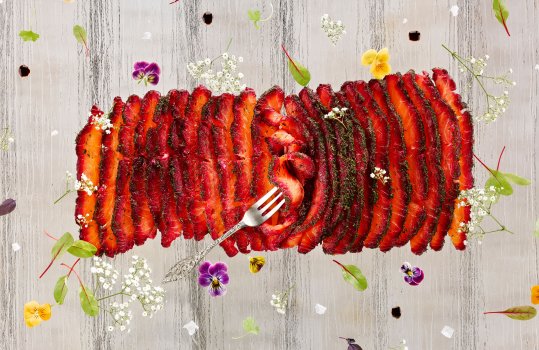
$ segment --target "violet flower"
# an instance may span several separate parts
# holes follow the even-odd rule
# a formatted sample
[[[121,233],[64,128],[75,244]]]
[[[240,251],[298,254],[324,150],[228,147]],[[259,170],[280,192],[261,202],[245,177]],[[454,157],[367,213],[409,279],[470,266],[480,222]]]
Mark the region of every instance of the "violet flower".
[[[159,81],[160,69],[157,63],[153,62],[154,63],[150,63],[143,61],[135,62],[134,66],[134,70],[132,74],[133,79],[137,80],[139,83],[144,82],[146,86],[149,83],[153,85],[157,85]]]
[[[410,263],[406,262],[401,266],[401,271],[405,274],[404,278],[405,282],[413,286],[416,286],[420,284],[424,278],[424,274],[422,270],[420,268],[416,267],[412,267]]]
[[[199,284],[203,287],[208,287],[209,294],[213,297],[222,296],[226,294],[226,289],[225,285],[229,283],[229,277],[227,273],[227,267],[226,263],[218,262],[212,265],[210,261],[206,261],[199,266],[199,275],[198,280]]]

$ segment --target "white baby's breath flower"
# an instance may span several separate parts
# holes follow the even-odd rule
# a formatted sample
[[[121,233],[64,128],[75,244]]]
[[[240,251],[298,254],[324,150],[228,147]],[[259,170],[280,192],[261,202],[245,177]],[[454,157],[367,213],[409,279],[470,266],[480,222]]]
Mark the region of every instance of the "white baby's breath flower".
[[[383,169],[376,167],[375,167],[373,172],[370,175],[370,177],[374,179],[379,180],[384,184],[386,184],[389,180],[390,179],[389,176],[386,176],[387,171]]]
[[[334,21],[330,18],[328,14],[324,14],[321,19],[321,27],[324,32],[330,40],[333,45],[337,45],[336,44],[344,34],[346,34],[345,28],[341,21]]]

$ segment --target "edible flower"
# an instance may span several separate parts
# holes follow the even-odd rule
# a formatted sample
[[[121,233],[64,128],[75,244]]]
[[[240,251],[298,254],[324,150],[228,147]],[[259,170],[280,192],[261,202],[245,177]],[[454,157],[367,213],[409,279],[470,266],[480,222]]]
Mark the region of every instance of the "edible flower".
[[[30,328],[39,325],[42,321],[46,321],[50,319],[51,315],[51,304],[40,304],[36,301],[30,301],[24,305],[24,317],[26,325]]]
[[[134,70],[132,74],[133,78],[139,82],[144,82],[146,86],[149,83],[153,85],[157,85],[159,81],[160,69],[157,63],[150,63],[143,61],[135,62],[134,66]]]
[[[531,302],[534,304],[539,304],[539,285],[536,285],[531,288]]]
[[[391,67],[389,63],[390,56],[387,48],[384,48],[379,51],[372,49],[367,50],[361,57],[361,61],[362,65],[366,66],[370,66],[370,71],[375,79],[382,79],[391,72]]]
[[[198,280],[199,284],[203,287],[208,287],[209,294],[213,297],[222,296],[226,294],[226,289],[225,285],[229,283],[229,277],[227,273],[227,265],[221,262],[216,262],[218,263],[212,265],[210,261],[206,261],[200,265],[199,270],[199,275]]]
[[[413,286],[416,286],[420,284],[424,278],[424,274],[422,270],[420,268],[416,267],[412,267],[410,263],[406,262],[401,266],[401,271],[405,274],[404,278],[405,282]]]
[[[254,274],[259,272],[261,270],[265,263],[265,258],[261,256],[257,256],[255,257],[250,257],[249,260],[249,268],[250,272]]]

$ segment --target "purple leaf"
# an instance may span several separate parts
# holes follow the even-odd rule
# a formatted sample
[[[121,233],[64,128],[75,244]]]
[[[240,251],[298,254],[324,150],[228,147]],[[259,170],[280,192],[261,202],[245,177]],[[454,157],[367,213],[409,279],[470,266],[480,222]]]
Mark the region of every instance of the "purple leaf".
[[[16,207],[16,201],[12,199],[5,199],[0,206],[0,216],[6,215],[12,212]]]
[[[348,349],[349,350],[362,350],[362,348],[357,344],[349,344]]]

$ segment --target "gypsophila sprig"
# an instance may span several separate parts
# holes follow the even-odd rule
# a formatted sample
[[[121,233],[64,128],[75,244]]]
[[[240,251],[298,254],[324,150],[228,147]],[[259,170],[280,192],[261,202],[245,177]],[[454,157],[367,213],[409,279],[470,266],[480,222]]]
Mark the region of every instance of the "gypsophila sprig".
[[[110,333],[116,329],[119,329],[120,331],[124,331],[127,329],[130,333],[130,329],[128,328],[133,317],[132,312],[129,308],[129,303],[127,302],[120,303],[116,302],[111,302],[113,303],[109,303],[109,309],[108,311],[112,317],[114,322],[114,326],[108,326],[107,329]]]
[[[9,145],[14,142],[14,139],[9,129],[4,127],[0,133],[0,150],[5,151],[9,150]]]
[[[346,32],[345,28],[341,20],[333,21],[328,14],[324,14],[321,18],[321,27],[324,32],[327,36],[333,45],[337,45],[336,44]]]
[[[286,290],[282,291],[278,291],[273,294],[272,293],[272,298],[271,298],[270,303],[274,308],[275,306],[276,311],[281,314],[286,314],[286,311],[288,307],[288,303],[289,295],[290,291],[292,290],[294,286],[292,286]]]
[[[99,257],[93,257],[93,265],[91,268],[91,273],[95,276],[97,284],[106,291],[112,291],[115,284],[116,284],[119,274],[117,270],[115,270],[112,264],[108,263]]]
[[[66,171],[65,188],[65,192],[57,199],[52,204],[56,204],[69,194],[76,191],[75,186],[75,180],[73,174],[68,171]]]
[[[496,76],[485,75],[485,70],[487,66],[487,62],[490,58],[488,54],[480,58],[471,57],[467,58],[463,58],[455,51],[450,50],[448,47],[442,44],[443,48],[446,49],[457,62],[461,72],[468,72],[475,80],[484,94],[486,99],[486,110],[477,119],[489,123],[495,121],[499,117],[506,112],[511,100],[509,96],[509,89],[516,85],[516,82],[510,79],[510,75],[514,72],[509,68],[506,73]],[[495,95],[487,90],[487,82],[493,82],[501,93]]]
[[[113,126],[113,125],[110,120],[109,115],[101,111],[91,111],[88,116],[92,118],[91,123],[93,125],[95,125],[95,130],[103,130],[106,134],[110,134],[110,130]]]
[[[83,173],[82,172],[80,180],[75,181],[74,186],[75,190],[78,191],[83,191],[87,193],[89,195],[91,195],[98,190],[98,187],[94,185],[92,181]]]
[[[379,180],[384,184],[385,184],[389,181],[390,177],[386,176],[387,171],[383,169],[376,167],[375,167],[373,172],[370,175],[370,177],[374,179]]]
[[[228,53],[228,46],[224,53],[213,59],[206,58],[206,59],[197,61],[196,63],[188,63],[187,68],[192,77],[197,80],[203,80],[209,89],[218,94],[221,93],[227,93],[238,94],[247,87],[241,81],[244,77],[243,73],[240,72],[236,73],[238,67],[238,63],[243,63],[243,57],[237,57]],[[213,66],[214,62],[220,59],[222,60],[221,65],[222,70],[216,72]]]
[[[349,108],[343,107],[344,108],[335,107],[330,111],[324,115],[324,119],[331,119],[339,121],[344,127],[343,118],[347,115],[348,109]]]

